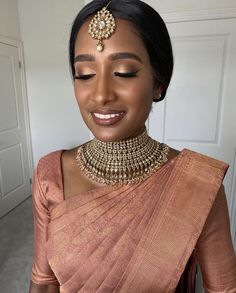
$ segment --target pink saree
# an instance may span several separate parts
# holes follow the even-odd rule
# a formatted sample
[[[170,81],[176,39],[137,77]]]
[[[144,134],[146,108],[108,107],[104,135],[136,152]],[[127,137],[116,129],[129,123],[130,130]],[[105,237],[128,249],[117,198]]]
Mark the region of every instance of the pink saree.
[[[216,272],[207,271],[208,277],[203,276],[206,286],[206,292],[236,292],[236,263],[229,232],[229,224],[225,199],[219,191],[227,168],[227,164],[184,149],[178,157],[168,163],[145,181],[139,184],[119,187],[109,186],[95,189],[62,201],[50,209],[50,219],[47,226],[47,234],[45,246],[48,262],[52,271],[60,285],[60,292],[66,293],[83,292],[154,292],[163,293],[174,292],[188,261],[194,250],[199,251],[199,259],[203,264],[207,257],[200,251],[205,244],[210,245],[211,240],[206,235],[207,226],[214,227],[208,223],[215,205],[221,203],[226,209],[224,229],[228,226],[226,233],[226,241],[217,244],[219,249],[226,249],[226,258],[219,264]],[[37,283],[37,268],[41,265],[35,260],[32,280]],[[211,257],[208,261],[213,269],[215,261]]]

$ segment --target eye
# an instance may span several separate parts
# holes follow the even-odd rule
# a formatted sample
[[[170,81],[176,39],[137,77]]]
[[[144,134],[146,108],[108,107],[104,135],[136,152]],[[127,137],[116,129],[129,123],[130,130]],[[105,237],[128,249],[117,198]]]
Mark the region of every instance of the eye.
[[[114,72],[114,75],[119,77],[128,78],[136,77],[138,72],[140,71],[138,70],[130,72]]]
[[[80,75],[76,75],[75,74],[74,79],[81,80],[88,80],[92,78],[92,77],[96,75],[94,74],[78,74]]]

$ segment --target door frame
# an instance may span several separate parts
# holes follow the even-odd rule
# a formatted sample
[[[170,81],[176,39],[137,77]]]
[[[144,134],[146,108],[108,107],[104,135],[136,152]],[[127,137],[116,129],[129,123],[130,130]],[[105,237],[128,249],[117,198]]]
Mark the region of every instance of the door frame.
[[[3,36],[0,35],[0,43],[13,46],[17,48],[20,64],[19,63],[20,71],[21,87],[23,100],[24,118],[25,125],[26,139],[27,152],[29,165],[30,183],[32,183],[33,173],[34,168],[33,163],[32,141],[31,136],[30,122],[29,115],[29,109],[27,93],[26,81],[25,68],[24,59],[23,48],[23,44],[21,41],[13,39]]]

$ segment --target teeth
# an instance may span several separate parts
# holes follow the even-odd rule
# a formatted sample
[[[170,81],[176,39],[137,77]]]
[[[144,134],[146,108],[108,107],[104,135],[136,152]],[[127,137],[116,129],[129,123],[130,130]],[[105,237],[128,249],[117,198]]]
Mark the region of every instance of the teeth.
[[[94,116],[100,119],[104,119],[104,120],[113,118],[118,117],[121,115],[122,115],[122,113],[116,114],[106,114],[94,113]]]

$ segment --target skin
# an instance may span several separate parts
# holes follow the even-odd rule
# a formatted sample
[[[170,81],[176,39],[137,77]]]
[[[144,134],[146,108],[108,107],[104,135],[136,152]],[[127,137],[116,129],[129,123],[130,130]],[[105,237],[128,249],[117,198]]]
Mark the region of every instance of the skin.
[[[83,24],[78,34],[75,49],[75,76],[80,79],[75,79],[74,84],[75,97],[79,106],[82,117],[88,127],[96,138],[102,141],[118,141],[139,135],[143,130],[151,109],[154,97],[159,97],[163,89],[158,84],[154,82],[153,72],[147,50],[137,32],[131,23],[125,20],[116,19],[117,28],[115,32],[108,40],[104,40],[104,51],[98,52],[96,48],[97,41],[91,38],[88,32],[88,27],[90,19]],[[65,198],[100,187],[103,185],[93,181],[84,175],[77,166],[75,160],[77,148],[64,152],[62,158],[62,165],[64,184],[64,192]],[[98,125],[91,114],[98,111],[109,113],[113,111],[124,112],[121,120],[116,123],[109,125]],[[120,75],[129,73],[137,72],[134,77],[126,77]],[[179,153],[171,149],[169,157],[170,159]]]
[[[96,138],[103,141],[117,141],[137,136],[142,132],[152,106],[153,98],[158,97],[161,93],[161,89],[158,85],[154,83],[151,64],[145,46],[130,22],[124,20],[116,19],[117,27],[115,32],[109,39],[104,41],[105,48],[103,52],[98,52],[96,48],[97,41],[91,38],[88,32],[88,28],[89,20],[84,24],[79,32],[75,49],[75,57],[87,54],[93,55],[94,60],[90,61],[79,61],[75,62],[75,66],[76,76],[87,75],[93,75],[88,80],[76,79],[74,83],[74,88],[75,94],[83,119]],[[91,113],[104,110],[106,114],[112,111],[121,111],[125,113],[123,117],[119,122],[112,125],[101,126],[95,123]],[[126,52],[137,56],[137,59],[125,56],[121,56],[115,60],[111,58],[116,54]],[[124,77],[116,74],[137,72],[135,77]]]
[[[92,39],[88,33],[88,28],[89,20],[83,24],[78,34],[75,49],[75,69],[77,78],[74,82],[74,90],[76,99],[79,106],[82,117],[88,127],[96,138],[103,141],[118,141],[139,135],[143,130],[152,106],[153,99],[159,96],[162,90],[160,86],[154,82],[149,56],[143,43],[130,22],[124,20],[116,19],[117,28],[115,32],[109,39],[104,41],[105,48],[103,52],[97,52],[96,45],[97,41]],[[75,161],[77,147],[70,150],[64,151],[62,157],[62,166],[64,193],[65,199],[86,191],[102,186],[100,183],[94,182],[83,174],[78,167]],[[94,112],[106,114],[113,112],[122,113],[122,118],[117,123],[106,125],[97,124],[93,117]],[[30,293],[58,293],[60,289],[56,286],[42,286],[31,283]],[[173,158],[179,153],[171,148],[169,159]],[[120,74],[130,74],[135,72],[135,76],[127,77],[121,76]]]

